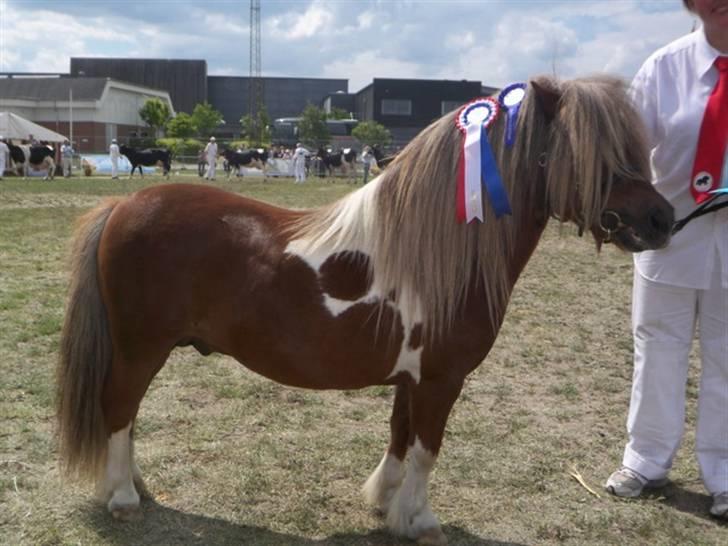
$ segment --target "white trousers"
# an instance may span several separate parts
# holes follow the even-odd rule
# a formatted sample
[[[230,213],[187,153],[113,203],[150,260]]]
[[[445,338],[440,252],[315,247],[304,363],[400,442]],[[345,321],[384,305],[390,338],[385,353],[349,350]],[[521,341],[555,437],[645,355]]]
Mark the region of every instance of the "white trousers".
[[[295,182],[305,182],[306,178],[305,169],[305,161],[298,161],[294,163],[294,170]]]
[[[63,174],[66,178],[67,177],[71,175],[72,162],[72,158],[68,157],[62,157],[62,168]]]
[[[634,371],[631,400],[627,426],[629,437],[622,464],[651,480],[665,477],[672,465],[673,459],[683,437],[688,360],[697,322],[699,335],[702,370],[699,389],[696,440],[696,455],[705,487],[712,494],[728,492],[728,290],[720,286],[720,268],[716,266],[709,289],[705,290],[678,287],[649,281],[635,271],[633,290]]]
[[[118,158],[116,157],[111,157],[111,174],[112,178],[117,178],[118,176]]]
[[[209,158],[207,159],[208,163],[208,166],[205,178],[211,180],[215,178],[216,166],[216,158]]]
[[[0,178],[4,177],[4,172],[6,168],[5,154],[0,153]]]

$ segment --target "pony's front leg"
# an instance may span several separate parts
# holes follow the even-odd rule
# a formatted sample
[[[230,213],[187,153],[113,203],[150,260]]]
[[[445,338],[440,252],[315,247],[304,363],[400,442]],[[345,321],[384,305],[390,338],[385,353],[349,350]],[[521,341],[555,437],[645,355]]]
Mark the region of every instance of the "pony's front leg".
[[[365,500],[383,514],[387,514],[392,500],[403,479],[405,470],[404,461],[407,451],[409,435],[409,412],[410,384],[399,384],[396,388],[394,403],[390,423],[391,438],[389,446],[380,463],[364,484],[362,490]]]
[[[464,377],[436,377],[423,380],[412,388],[410,410],[410,443],[405,475],[401,485],[392,499],[387,516],[387,524],[393,532],[417,540],[419,544],[436,545],[441,546],[447,544],[447,539],[442,531],[438,520],[431,510],[427,496],[427,489],[430,473],[435,463],[449,413],[462,388]]]

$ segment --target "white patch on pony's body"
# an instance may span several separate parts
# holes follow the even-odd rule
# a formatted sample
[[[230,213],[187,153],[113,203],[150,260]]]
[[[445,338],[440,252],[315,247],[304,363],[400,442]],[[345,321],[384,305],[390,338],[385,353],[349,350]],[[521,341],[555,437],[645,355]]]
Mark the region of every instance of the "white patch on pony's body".
[[[392,499],[403,480],[405,468],[404,463],[392,454],[386,453],[375,470],[373,472],[362,487],[362,492],[366,501],[371,505],[376,507],[384,513],[388,512]]]
[[[416,436],[414,445],[408,450],[406,473],[403,482],[392,499],[387,518],[388,525],[395,533],[415,539],[424,535],[436,535],[441,534],[440,526],[436,517],[431,511],[427,497],[427,486],[430,473],[434,465],[436,458],[432,452],[424,448],[420,440]]]
[[[376,259],[376,254],[371,247],[371,234],[376,224],[375,211],[375,196],[382,178],[377,177],[368,184],[349,195],[342,205],[341,211],[321,239],[327,243],[300,239],[292,240],[288,244],[284,252],[303,260],[320,277],[320,268],[331,255],[344,251],[359,252],[367,256],[372,260]],[[404,335],[397,361],[388,378],[402,372],[409,373],[415,382],[419,384],[422,347],[414,350],[409,348],[409,343],[414,327],[421,322],[421,312],[419,304],[415,309],[387,302],[401,317]],[[337,317],[355,305],[362,303],[374,304],[384,299],[384,295],[390,292],[389,288],[382,287],[374,277],[369,293],[356,300],[342,300],[323,293],[323,304],[333,317]],[[411,298],[402,298],[401,301],[411,301]]]
[[[108,501],[107,507],[109,511],[116,516],[115,512],[133,509],[139,507],[140,497],[134,486],[134,475],[133,466],[139,472],[133,462],[132,451],[132,444],[130,436],[131,422],[126,427],[112,434],[109,439],[108,446],[106,466],[103,477],[99,484],[97,495],[104,502]]]

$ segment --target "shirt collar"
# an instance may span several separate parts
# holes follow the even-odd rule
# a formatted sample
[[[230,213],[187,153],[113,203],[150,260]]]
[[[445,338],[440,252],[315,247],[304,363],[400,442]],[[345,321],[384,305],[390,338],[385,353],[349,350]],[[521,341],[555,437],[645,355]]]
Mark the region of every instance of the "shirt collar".
[[[704,28],[702,25],[697,32],[697,50],[696,48],[697,60],[698,76],[701,78],[711,69],[715,61],[721,54],[718,50],[711,46],[706,37]]]

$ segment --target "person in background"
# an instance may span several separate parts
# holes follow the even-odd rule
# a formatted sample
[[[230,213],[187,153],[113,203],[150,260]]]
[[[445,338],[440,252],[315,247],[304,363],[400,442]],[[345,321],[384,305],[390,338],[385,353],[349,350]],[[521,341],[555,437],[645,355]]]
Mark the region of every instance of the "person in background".
[[[306,158],[311,154],[301,143],[297,143],[292,158],[292,162],[294,173],[295,183],[304,183],[306,179]]]
[[[63,175],[66,179],[71,176],[72,166],[72,162],[73,156],[75,152],[70,142],[66,139],[61,146],[60,151]]]
[[[118,179],[118,167],[120,156],[120,150],[116,139],[112,139],[111,143],[109,147],[109,153],[111,164],[111,179]]]
[[[218,151],[215,137],[211,136],[207,145],[204,150],[206,159],[208,164],[208,168],[205,177],[206,180],[215,180],[215,174]]]
[[[368,145],[364,147],[362,155],[363,171],[363,184],[367,184],[370,170],[377,170],[377,161],[372,149]]]
[[[728,520],[728,208],[694,219],[675,235],[667,248],[635,254],[632,315],[634,344],[634,374],[627,426],[628,436],[621,467],[611,475],[604,486],[612,495],[637,498],[645,488],[664,486],[683,435],[689,356],[697,323],[700,346],[701,369],[695,448],[702,480],[712,499],[710,515]],[[706,193],[720,185],[728,138],[728,2],[715,0],[682,0],[685,7],[702,21],[702,27],[651,54],[634,78],[631,90],[634,102],[646,125],[654,185],[675,207],[676,218],[684,218],[711,194]]]
[[[29,134],[27,141],[30,146],[36,146],[40,145],[39,141],[35,138],[33,134]]]
[[[9,148],[7,145],[3,136],[0,136],[0,181],[3,178],[5,169],[9,162]]]

